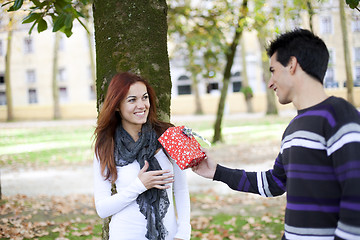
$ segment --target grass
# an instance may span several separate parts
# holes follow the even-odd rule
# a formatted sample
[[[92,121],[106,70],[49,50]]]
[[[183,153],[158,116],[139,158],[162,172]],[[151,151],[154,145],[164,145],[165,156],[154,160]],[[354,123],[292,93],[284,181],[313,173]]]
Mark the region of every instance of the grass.
[[[7,166],[14,164],[54,164],[66,162],[69,163],[78,163],[87,161],[93,157],[92,147],[92,142],[93,126],[67,126],[65,127],[60,125],[55,127],[17,128],[2,129],[0,132],[0,139],[3,139],[0,143],[0,167]]]

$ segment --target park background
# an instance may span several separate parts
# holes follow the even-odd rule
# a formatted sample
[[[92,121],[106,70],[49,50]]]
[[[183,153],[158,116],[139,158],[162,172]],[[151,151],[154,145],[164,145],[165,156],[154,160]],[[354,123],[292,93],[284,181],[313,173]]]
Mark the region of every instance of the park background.
[[[34,0],[27,2],[17,0],[2,7],[0,26],[0,121],[0,157],[2,197],[0,208],[0,227],[1,239],[101,239],[102,221],[95,214],[92,197],[92,134],[96,123],[97,109],[101,104],[106,87],[114,72],[128,70],[137,71],[148,78],[159,96],[159,115],[170,120],[177,125],[186,125],[215,143],[209,150],[220,163],[232,167],[242,167],[253,171],[265,170],[272,166],[278,150],[282,132],[296,112],[291,104],[283,106],[278,105],[273,92],[265,90],[268,78],[268,60],[264,54],[264,44],[278,33],[298,27],[310,29],[324,39],[330,50],[330,62],[324,85],[328,94],[343,97],[359,108],[360,54],[360,21],[358,9],[351,9],[340,0],[316,1],[204,1],[149,1],[77,1],[71,2],[56,0],[51,12],[38,13],[46,5]],[[187,169],[192,207],[192,239],[279,239],[283,230],[284,197],[270,199],[229,191],[226,186],[196,176]],[[87,32],[76,19],[80,14],[86,17],[83,23],[91,31]],[[32,4],[37,6],[29,12],[21,12]],[[12,7],[15,12],[6,12],[6,7]],[[30,12],[24,25],[20,23]],[[345,25],[343,16],[342,8],[346,14]],[[27,35],[32,25],[32,35]],[[159,24],[154,31],[154,22]],[[217,132],[221,136],[215,141]]]

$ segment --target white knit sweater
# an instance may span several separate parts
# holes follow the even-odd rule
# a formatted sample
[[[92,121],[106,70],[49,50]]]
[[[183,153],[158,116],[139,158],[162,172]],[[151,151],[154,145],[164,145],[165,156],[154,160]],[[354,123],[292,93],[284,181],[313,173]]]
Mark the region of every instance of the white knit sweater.
[[[111,183],[105,179],[101,174],[100,162],[94,156],[94,190],[95,206],[98,214],[101,218],[112,217],[109,227],[110,240],[145,240],[146,228],[147,223],[143,214],[139,211],[139,207],[136,201],[139,194],[147,190],[138,177],[140,166],[137,161],[122,167],[117,167],[118,174],[118,178],[115,183],[117,190],[117,194],[111,196]],[[190,199],[187,185],[186,172],[180,169],[172,159],[169,160],[161,149],[155,156],[163,170],[168,169],[174,174],[175,181],[167,191],[170,205],[166,215],[163,220],[168,233],[167,239],[172,240],[175,238],[184,239],[190,239],[191,232],[190,217]]]

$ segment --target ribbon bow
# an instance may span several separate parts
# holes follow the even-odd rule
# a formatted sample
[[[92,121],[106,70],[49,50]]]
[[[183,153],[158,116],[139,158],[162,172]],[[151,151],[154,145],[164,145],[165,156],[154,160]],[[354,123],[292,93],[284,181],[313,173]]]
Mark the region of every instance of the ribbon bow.
[[[210,146],[211,146],[211,143],[206,139],[200,135],[195,132],[192,131],[192,129],[185,126],[184,127],[182,130],[183,134],[184,134],[188,137],[190,138],[194,136],[198,137]]]

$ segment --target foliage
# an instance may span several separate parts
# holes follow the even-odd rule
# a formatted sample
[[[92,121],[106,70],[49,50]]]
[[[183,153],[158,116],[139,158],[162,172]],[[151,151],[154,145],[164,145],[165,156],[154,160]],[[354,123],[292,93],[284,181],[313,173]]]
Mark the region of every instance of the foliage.
[[[12,1],[8,1],[3,4],[2,7],[12,4],[8,9],[9,12],[17,11],[21,9],[29,13],[23,20],[22,23],[33,23],[28,33],[30,34],[36,26],[39,33],[48,29],[48,20],[53,24],[52,31],[54,32],[61,31],[65,33],[68,38],[72,35],[73,22],[75,19],[79,21],[82,26],[86,29],[86,27],[83,23],[80,18],[86,18],[86,13],[84,12],[86,5],[90,4],[93,0],[79,0],[75,1],[67,0],[44,1],[36,0],[31,0],[29,4],[25,4],[23,0],[16,0]]]
[[[81,239],[101,239],[101,229],[102,221],[97,215],[95,211],[92,195],[80,195],[57,196],[41,196],[31,197],[24,195],[6,196],[0,203],[0,239],[35,239],[43,240],[50,239],[66,239],[70,240]],[[274,199],[253,198],[249,195],[236,194],[226,195],[219,195],[212,192],[199,193],[191,194],[191,202],[192,208],[197,212],[192,214],[191,218],[192,232],[192,239],[196,240],[201,239],[217,240],[218,239],[280,239],[283,229],[283,222],[284,214],[283,210],[284,202],[284,198]]]
[[[253,92],[251,87],[250,86],[246,86],[242,88],[241,91],[244,95],[246,99],[251,99],[253,96]]]
[[[359,0],[346,0],[346,4],[351,8],[354,9],[358,9],[356,10],[360,11],[359,6]]]

